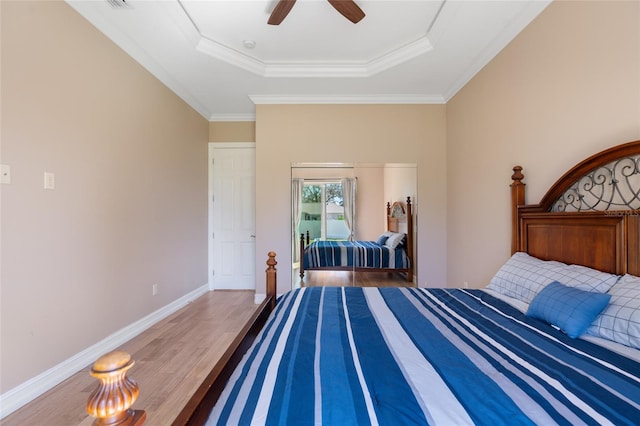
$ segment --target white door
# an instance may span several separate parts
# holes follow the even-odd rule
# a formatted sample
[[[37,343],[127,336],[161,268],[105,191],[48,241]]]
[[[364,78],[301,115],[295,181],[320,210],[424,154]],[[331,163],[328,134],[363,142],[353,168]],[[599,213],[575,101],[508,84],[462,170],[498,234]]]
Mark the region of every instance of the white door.
[[[210,289],[255,289],[255,143],[231,143],[227,144],[211,143],[209,151],[211,184],[210,225],[210,256],[211,274]]]

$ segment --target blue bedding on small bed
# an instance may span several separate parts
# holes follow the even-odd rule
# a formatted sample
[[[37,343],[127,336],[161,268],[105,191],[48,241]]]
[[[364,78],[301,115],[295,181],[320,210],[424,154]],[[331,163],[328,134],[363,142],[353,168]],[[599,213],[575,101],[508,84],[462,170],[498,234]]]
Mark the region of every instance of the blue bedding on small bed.
[[[527,317],[518,310],[480,290],[446,289],[318,287],[294,290],[282,296],[275,311],[233,375],[209,418],[209,424],[363,425],[368,424],[397,425],[424,424],[451,425],[477,424],[492,425],[519,425],[638,424],[640,420],[640,363],[584,340],[572,339],[541,321]]]
[[[373,241],[328,241],[320,240],[312,243],[306,247],[303,254],[304,269],[340,267],[379,268],[402,269],[409,269],[409,260],[404,249],[400,246],[394,249],[379,244]]]

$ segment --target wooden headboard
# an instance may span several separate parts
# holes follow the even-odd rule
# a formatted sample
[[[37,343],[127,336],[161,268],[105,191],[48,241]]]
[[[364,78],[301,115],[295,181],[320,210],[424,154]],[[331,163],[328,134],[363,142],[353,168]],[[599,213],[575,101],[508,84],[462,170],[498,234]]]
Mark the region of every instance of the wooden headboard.
[[[412,230],[412,205],[411,198],[407,196],[406,203],[406,210],[405,207],[405,203],[398,201],[391,203],[387,201],[386,208],[387,226],[387,230],[393,232],[401,232],[400,227],[400,223],[402,222],[406,223],[407,229],[407,233],[410,234]]]
[[[613,147],[594,155],[579,163],[562,176],[546,193],[538,205],[526,205],[524,177],[520,166],[514,166],[511,185],[512,207],[512,253],[520,251],[545,260],[556,260],[566,263],[583,265],[611,273],[640,275],[640,140]]]
[[[397,201],[391,204],[388,201],[386,206],[387,220],[387,231],[396,232],[402,232],[400,228],[400,222],[406,222],[406,241],[404,247],[410,262],[410,274],[412,275],[415,270],[414,261],[414,256],[413,239],[414,235],[413,226],[413,214],[412,201],[410,196],[407,196],[406,201],[406,210],[404,203]]]

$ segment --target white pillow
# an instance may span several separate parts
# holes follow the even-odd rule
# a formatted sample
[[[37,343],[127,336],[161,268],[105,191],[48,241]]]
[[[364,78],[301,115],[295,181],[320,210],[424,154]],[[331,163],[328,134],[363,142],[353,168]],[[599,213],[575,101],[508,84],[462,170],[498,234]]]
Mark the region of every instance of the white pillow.
[[[391,233],[391,234],[388,238],[385,243],[385,247],[386,246],[391,249],[394,249],[400,245],[403,240],[405,236],[405,234],[401,233]]]
[[[604,338],[628,346],[640,349],[640,277],[627,274],[622,277],[608,292],[611,296],[610,302],[603,312],[598,316],[585,333]]]
[[[565,282],[566,285],[592,292],[606,293],[620,280],[620,275],[613,274],[601,271],[584,266],[578,265],[567,265],[563,267],[563,273],[570,278],[569,282]]]
[[[579,265],[567,265],[561,262],[553,261],[545,261],[534,257],[522,252],[517,252],[500,268],[491,281],[487,288],[491,289],[507,296],[529,303],[541,289],[553,281],[557,281],[565,285],[587,291],[603,293],[607,292],[620,277],[616,275],[607,273]]]

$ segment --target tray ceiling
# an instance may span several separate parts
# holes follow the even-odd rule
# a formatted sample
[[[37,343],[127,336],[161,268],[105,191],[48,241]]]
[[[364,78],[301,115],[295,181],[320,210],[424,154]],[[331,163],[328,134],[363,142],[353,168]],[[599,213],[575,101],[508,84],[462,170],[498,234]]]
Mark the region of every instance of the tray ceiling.
[[[71,6],[194,108],[209,120],[254,120],[256,103],[445,103],[549,4],[547,0],[468,0],[355,0],[367,16],[354,25],[342,16],[325,0],[298,0],[285,20],[278,26],[267,25],[267,20],[277,1],[223,0],[66,0]]]

